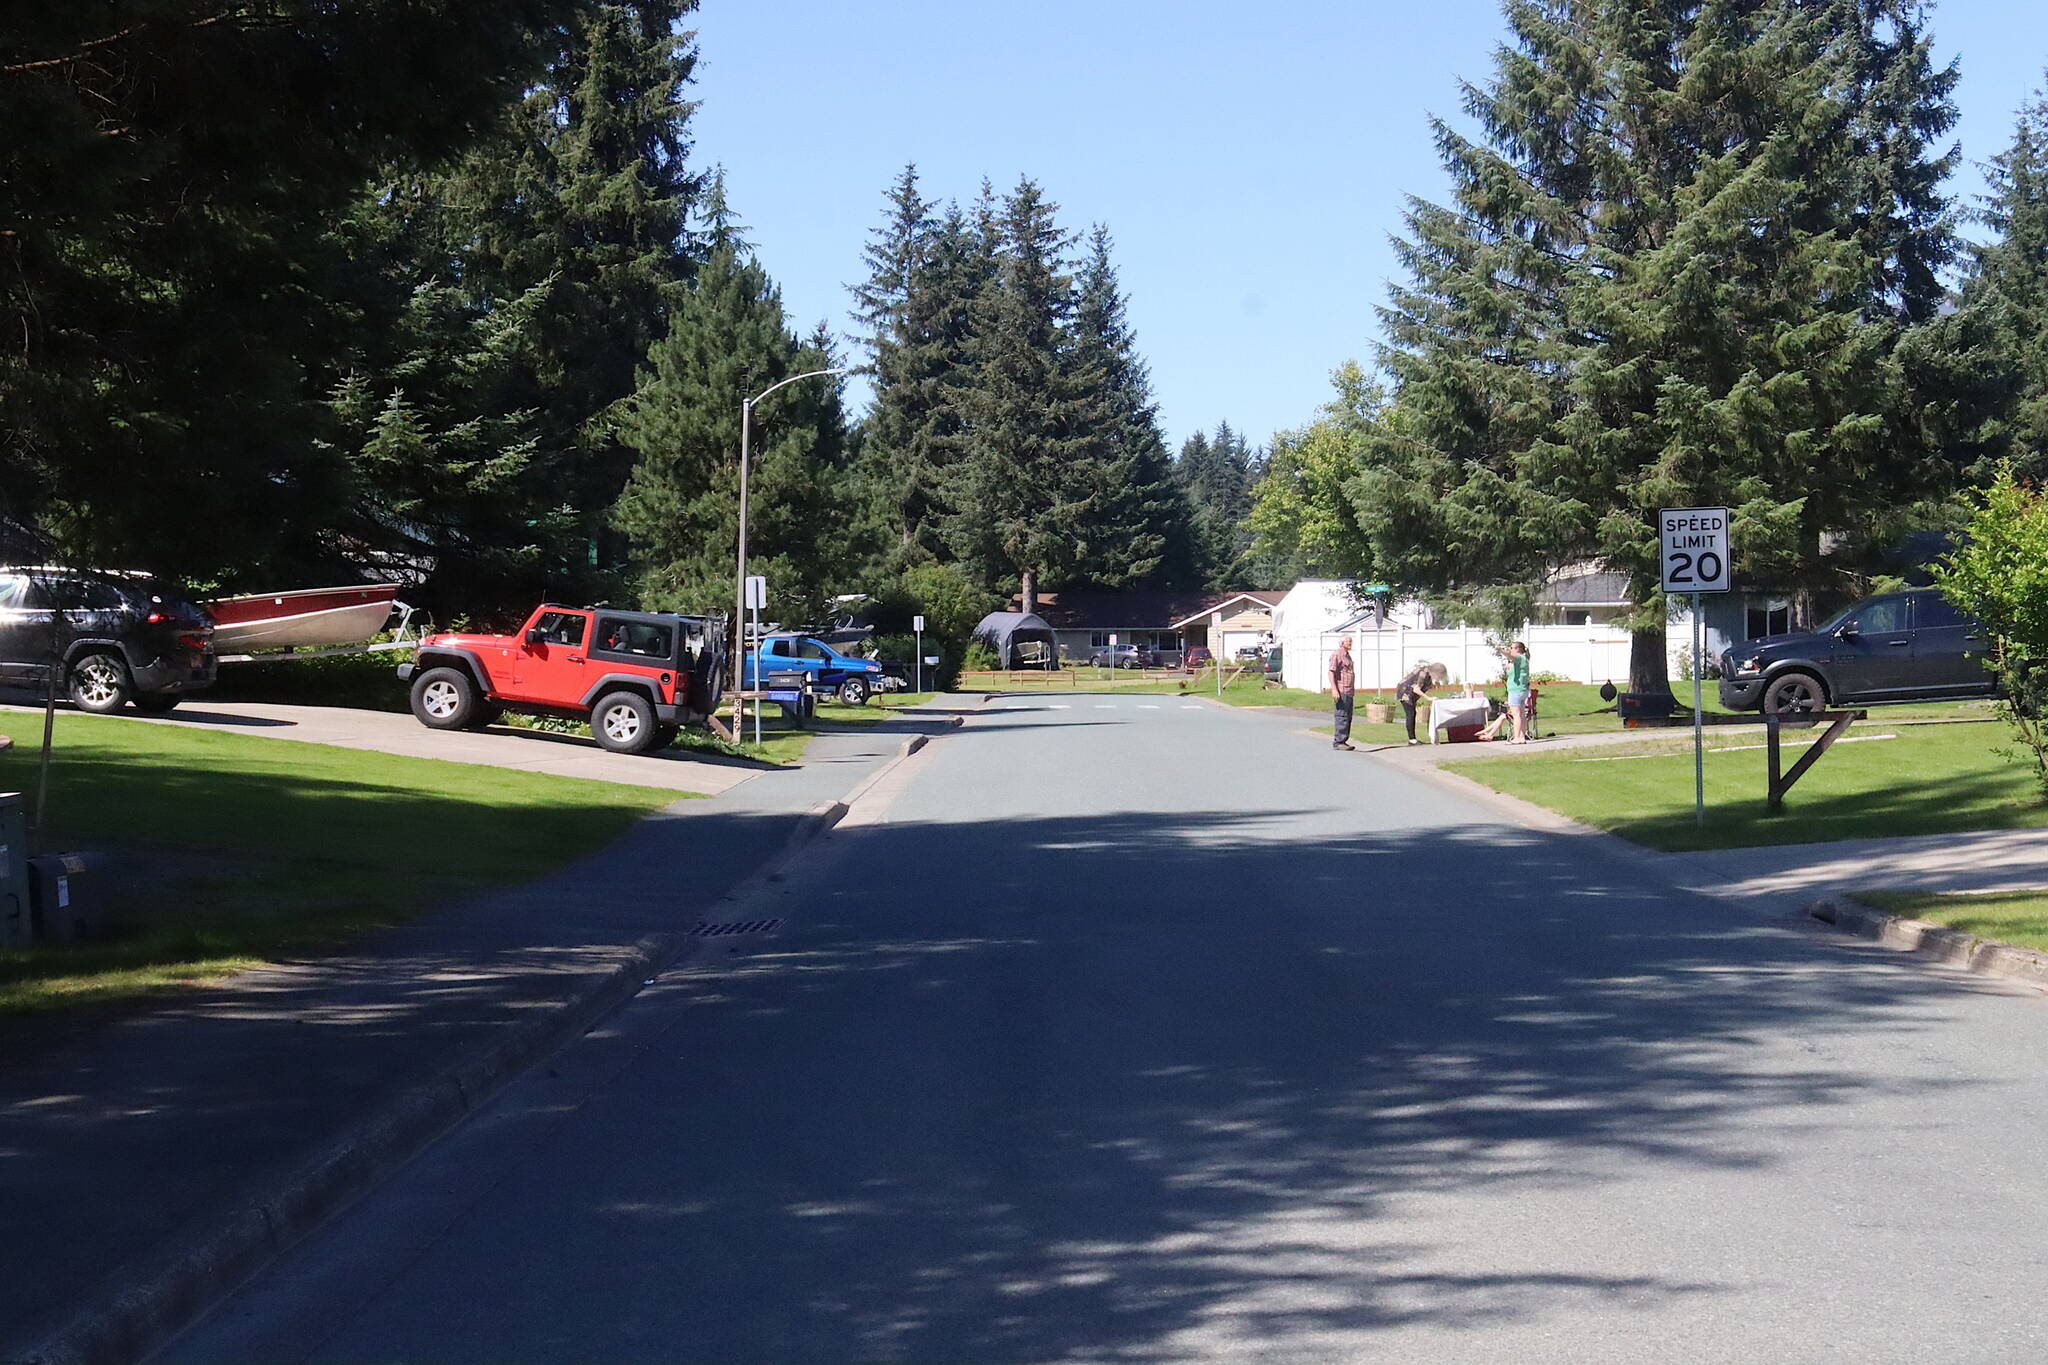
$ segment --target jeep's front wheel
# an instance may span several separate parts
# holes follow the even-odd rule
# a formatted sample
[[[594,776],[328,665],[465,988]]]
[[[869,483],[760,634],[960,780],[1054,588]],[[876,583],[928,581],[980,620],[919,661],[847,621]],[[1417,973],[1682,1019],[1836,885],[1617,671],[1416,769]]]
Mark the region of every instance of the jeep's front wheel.
[[[842,704],[853,706],[864,705],[869,695],[869,685],[861,678],[849,678],[843,682],[838,690],[838,697]]]
[[[68,696],[80,710],[100,714],[116,711],[129,699],[132,689],[127,672],[121,661],[109,653],[96,652],[83,655],[70,667],[68,675]]]
[[[461,729],[472,725],[479,706],[474,684],[462,671],[449,667],[437,667],[422,673],[413,682],[410,697],[411,711],[421,723],[431,728],[447,730]]]
[[[640,694],[622,691],[606,695],[593,707],[590,724],[593,735],[603,747],[615,752],[640,753],[653,749],[659,737],[659,726],[652,704]]]

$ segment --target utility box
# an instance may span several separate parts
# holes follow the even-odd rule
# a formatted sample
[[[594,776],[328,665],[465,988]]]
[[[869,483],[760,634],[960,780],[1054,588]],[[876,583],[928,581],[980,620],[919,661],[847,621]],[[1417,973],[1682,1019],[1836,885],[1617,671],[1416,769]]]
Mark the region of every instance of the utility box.
[[[36,935],[51,941],[66,942],[105,935],[108,927],[106,898],[85,857],[75,853],[43,856],[29,860],[28,872]]]
[[[26,871],[27,855],[27,809],[20,793],[0,793],[0,950],[26,948],[33,939],[33,923],[30,893]]]

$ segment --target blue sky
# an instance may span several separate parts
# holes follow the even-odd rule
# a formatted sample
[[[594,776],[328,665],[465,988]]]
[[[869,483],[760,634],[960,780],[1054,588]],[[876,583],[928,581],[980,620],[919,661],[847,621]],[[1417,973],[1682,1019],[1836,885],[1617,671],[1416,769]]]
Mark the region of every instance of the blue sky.
[[[1025,4],[949,0],[701,0],[695,158],[725,164],[729,196],[801,332],[821,320],[850,333],[848,284],[864,276],[860,252],[883,213],[883,195],[905,162],[916,161],[927,195],[971,200],[984,175],[1004,190],[1026,173],[1039,182],[1070,229],[1106,223],[1170,444],[1225,419],[1256,441],[1310,420],[1329,393],[1328,372],[1347,358],[1369,359],[1386,281],[1398,273],[1389,245],[1408,193],[1442,199],[1446,186],[1426,122],[1432,112],[1463,121],[1457,80],[1485,80],[1505,28],[1495,0],[1392,4],[1382,0],[1276,0],[1263,8],[1198,0],[1043,0]],[[1960,57],[1958,138],[1966,163],[1989,159],[2009,142],[2013,115],[2048,66],[2048,4],[2041,0],[1947,0],[1932,16],[1942,58]],[[1966,164],[1954,188],[1973,195],[1982,177]]]

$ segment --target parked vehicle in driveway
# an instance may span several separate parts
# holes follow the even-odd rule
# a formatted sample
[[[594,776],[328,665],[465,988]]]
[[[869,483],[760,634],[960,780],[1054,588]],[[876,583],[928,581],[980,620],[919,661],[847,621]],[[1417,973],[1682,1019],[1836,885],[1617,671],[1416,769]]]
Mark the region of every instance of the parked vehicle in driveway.
[[[1213,664],[1215,660],[1211,649],[1205,646],[1195,646],[1188,649],[1184,656],[1184,668],[1190,671],[1198,671]]]
[[[789,633],[769,635],[747,651],[744,674],[746,688],[760,686],[754,678],[802,672],[814,690],[831,692],[845,705],[863,705],[874,692],[888,690],[891,685],[880,662],[843,655],[813,635]]]
[[[1128,644],[1096,648],[1090,655],[1090,665],[1098,667],[1129,668],[1148,668],[1154,666],[1155,660],[1151,650],[1146,647]]]
[[[1812,631],[1777,635],[1733,645],[1721,655],[1719,691],[1722,703],[1732,709],[1784,713],[1817,710],[1833,705],[1868,702],[1961,699],[1993,695],[1996,684],[1984,661],[1990,643],[1981,625],[1952,606],[1934,589],[1918,589],[1872,597],[1849,606]]]
[[[410,686],[411,710],[424,726],[440,729],[483,729],[507,711],[587,721],[597,742],[613,751],[639,753],[667,746],[684,725],[700,721],[715,710],[722,688],[725,643],[723,618],[542,604],[517,635],[450,633],[424,637],[414,662],[399,666],[397,675]]]
[[[215,681],[216,661],[211,620],[183,588],[136,573],[0,567],[0,683],[41,689],[47,685],[53,657],[61,655],[59,682],[78,709],[98,713],[114,712],[126,704],[151,715],[168,712],[188,693]]]

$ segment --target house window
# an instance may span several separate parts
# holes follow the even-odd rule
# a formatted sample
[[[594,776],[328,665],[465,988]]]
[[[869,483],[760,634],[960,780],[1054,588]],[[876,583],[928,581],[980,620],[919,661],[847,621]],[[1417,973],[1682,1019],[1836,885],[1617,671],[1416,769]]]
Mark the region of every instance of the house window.
[[[1090,648],[1103,648],[1109,646],[1109,632],[1101,631],[1091,632]]]
[[[1783,601],[1772,601],[1767,603],[1750,605],[1746,609],[1745,627],[1748,639],[1759,639],[1768,636],[1788,633],[1792,630],[1790,603]]]

